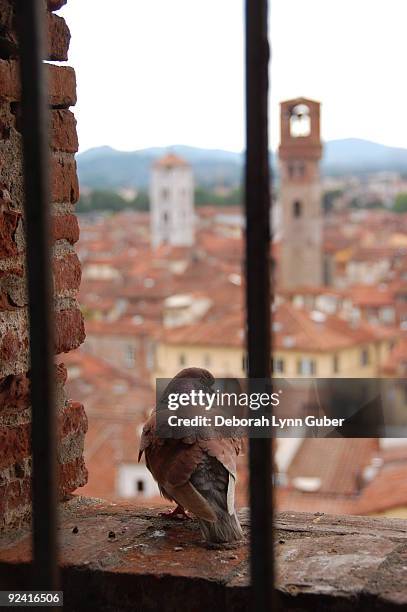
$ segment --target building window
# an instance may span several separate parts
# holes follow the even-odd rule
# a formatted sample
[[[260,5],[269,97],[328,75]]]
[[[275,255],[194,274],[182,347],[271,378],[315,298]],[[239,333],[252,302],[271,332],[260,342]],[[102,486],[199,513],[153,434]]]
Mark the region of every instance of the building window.
[[[360,356],[360,362],[362,367],[368,366],[370,361],[369,356],[369,349],[365,348],[366,349],[362,349]]]
[[[297,365],[297,373],[302,376],[315,376],[316,374],[316,364],[315,360],[308,358],[302,358],[298,360]]]
[[[154,369],[155,359],[155,347],[153,342],[148,342],[146,349],[146,366],[148,370],[150,370]]]
[[[302,212],[302,205],[300,201],[294,201],[293,206],[293,214],[294,218],[298,218],[301,216]]]
[[[333,358],[333,373],[335,373],[335,374],[339,372],[339,357],[338,355],[334,355]]]
[[[285,366],[284,359],[278,358],[280,359],[273,359],[272,364],[272,370],[273,374],[283,374],[285,370]]]
[[[380,317],[383,323],[390,324],[394,322],[395,318],[395,311],[393,307],[384,307],[386,308],[382,308],[380,313]]]
[[[135,367],[136,361],[136,353],[135,348],[132,344],[128,344],[125,348],[125,359],[126,367],[131,368]]]
[[[299,161],[295,161],[288,164],[288,174],[289,178],[303,178],[305,175],[305,166],[303,162]]]
[[[186,364],[186,359],[185,354],[181,353],[179,356],[179,365],[181,366],[185,366]]]
[[[144,480],[140,479],[137,479],[135,483],[135,490],[138,495],[143,494],[144,494],[145,490],[145,484]]]
[[[161,191],[161,196],[163,200],[168,200],[169,196],[169,190],[167,188],[163,188]]]
[[[243,354],[242,359],[242,370],[247,373],[248,369],[248,359],[246,354]]]

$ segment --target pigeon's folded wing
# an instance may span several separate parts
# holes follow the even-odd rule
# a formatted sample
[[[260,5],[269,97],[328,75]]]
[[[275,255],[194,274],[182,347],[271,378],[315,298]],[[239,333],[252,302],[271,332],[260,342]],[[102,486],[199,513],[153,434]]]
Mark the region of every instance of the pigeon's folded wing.
[[[157,437],[153,428],[146,433],[146,443],[140,447],[140,452],[145,449],[146,461],[148,467],[164,495],[173,499],[180,505],[189,510],[199,518],[209,521],[216,521],[216,515],[206,500],[196,489],[190,481],[191,476],[203,458],[203,451],[197,443],[188,444],[181,440],[171,439],[164,440]]]

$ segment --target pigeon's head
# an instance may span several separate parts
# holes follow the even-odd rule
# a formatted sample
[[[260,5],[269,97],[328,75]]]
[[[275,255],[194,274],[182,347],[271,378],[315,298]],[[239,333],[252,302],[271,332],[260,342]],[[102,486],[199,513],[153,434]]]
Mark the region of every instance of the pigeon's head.
[[[211,388],[215,381],[214,377],[208,370],[194,367],[191,368],[186,368],[179,372],[168,383],[160,397],[159,405],[162,405],[165,409],[166,407],[170,393],[171,394],[189,393],[193,391],[201,391],[208,392]]]
[[[214,383],[215,379],[213,375],[206,369],[194,367],[189,367],[191,368],[186,368],[177,373],[177,374],[173,379],[173,381],[181,379],[197,379],[202,382],[206,386],[210,386]]]

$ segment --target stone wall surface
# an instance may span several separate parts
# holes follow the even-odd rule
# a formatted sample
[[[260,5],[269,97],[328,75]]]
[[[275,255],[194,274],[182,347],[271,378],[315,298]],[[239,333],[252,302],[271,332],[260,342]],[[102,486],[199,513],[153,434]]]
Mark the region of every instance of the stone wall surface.
[[[251,612],[249,548],[250,523],[248,510],[242,509],[239,513],[246,540],[234,546],[208,546],[203,542],[197,522],[193,519],[176,521],[160,516],[158,509],[139,508],[129,503],[111,503],[76,496],[62,505],[59,529],[60,561],[65,612],[95,611],[102,612],[205,612],[212,610],[227,612]],[[324,612],[395,612],[407,609],[407,526],[405,520],[290,512],[275,515],[275,540],[277,610]],[[25,531],[0,539],[0,589],[23,589],[27,583],[30,570],[30,534]]]
[[[26,288],[22,152],[19,68],[19,49],[16,25],[18,3],[14,0],[0,0],[0,530],[20,525],[29,518],[31,497],[30,486],[31,469],[30,428],[31,419],[29,394],[30,388],[28,315],[28,304]],[[76,102],[75,72],[71,67],[47,64],[43,68],[48,72],[50,115],[50,161],[53,232],[52,238],[56,333],[55,338],[55,354],[67,352],[79,346],[85,338],[83,320],[76,298],[81,278],[81,268],[74,246],[79,237],[79,228],[75,213],[75,204],[79,196],[75,157],[78,146],[75,117],[68,108]],[[83,406],[66,398],[64,391],[67,370],[60,364],[54,368],[57,390],[55,407],[58,415],[58,433],[59,493],[61,499],[87,481],[87,474],[83,459],[83,446],[87,423]],[[47,38],[45,59],[55,61],[67,61],[70,36],[69,29],[63,18],[53,13],[66,2],[49,0],[43,4]]]

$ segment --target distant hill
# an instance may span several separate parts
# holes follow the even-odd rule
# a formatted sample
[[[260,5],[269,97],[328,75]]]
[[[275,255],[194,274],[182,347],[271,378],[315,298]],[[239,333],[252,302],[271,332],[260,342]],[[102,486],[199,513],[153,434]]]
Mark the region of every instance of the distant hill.
[[[324,147],[324,155],[322,163],[322,168],[325,174],[335,174],[352,173],[357,174],[369,172],[388,171],[394,171],[407,173],[407,149],[391,147],[362,139],[354,139],[350,138],[328,141]]]
[[[113,189],[123,187],[134,187],[146,189],[148,185],[151,166],[155,159],[167,153],[169,148],[150,148],[132,152],[121,152],[105,146],[86,151],[77,156],[79,181],[83,187]],[[242,169],[242,154],[218,150],[209,150],[179,145],[169,149],[184,158],[193,166],[196,183],[204,187],[210,187],[221,184],[233,186],[239,183]]]
[[[82,153],[77,156],[79,180],[82,186],[101,189],[117,189],[123,187],[134,187],[145,190],[148,185],[150,168],[154,160],[170,150],[186,159],[193,167],[196,181],[199,186],[209,188],[219,185],[236,186],[241,180],[243,155],[238,153],[214,149],[204,149],[182,145],[176,145],[166,148],[154,147],[131,152],[118,151],[107,146],[91,149]],[[381,171],[392,171],[407,172],[407,149],[395,148],[360,139],[344,139],[325,142],[322,169],[325,174],[334,175],[351,173],[356,174]],[[277,168],[275,155],[271,154],[271,163]]]

